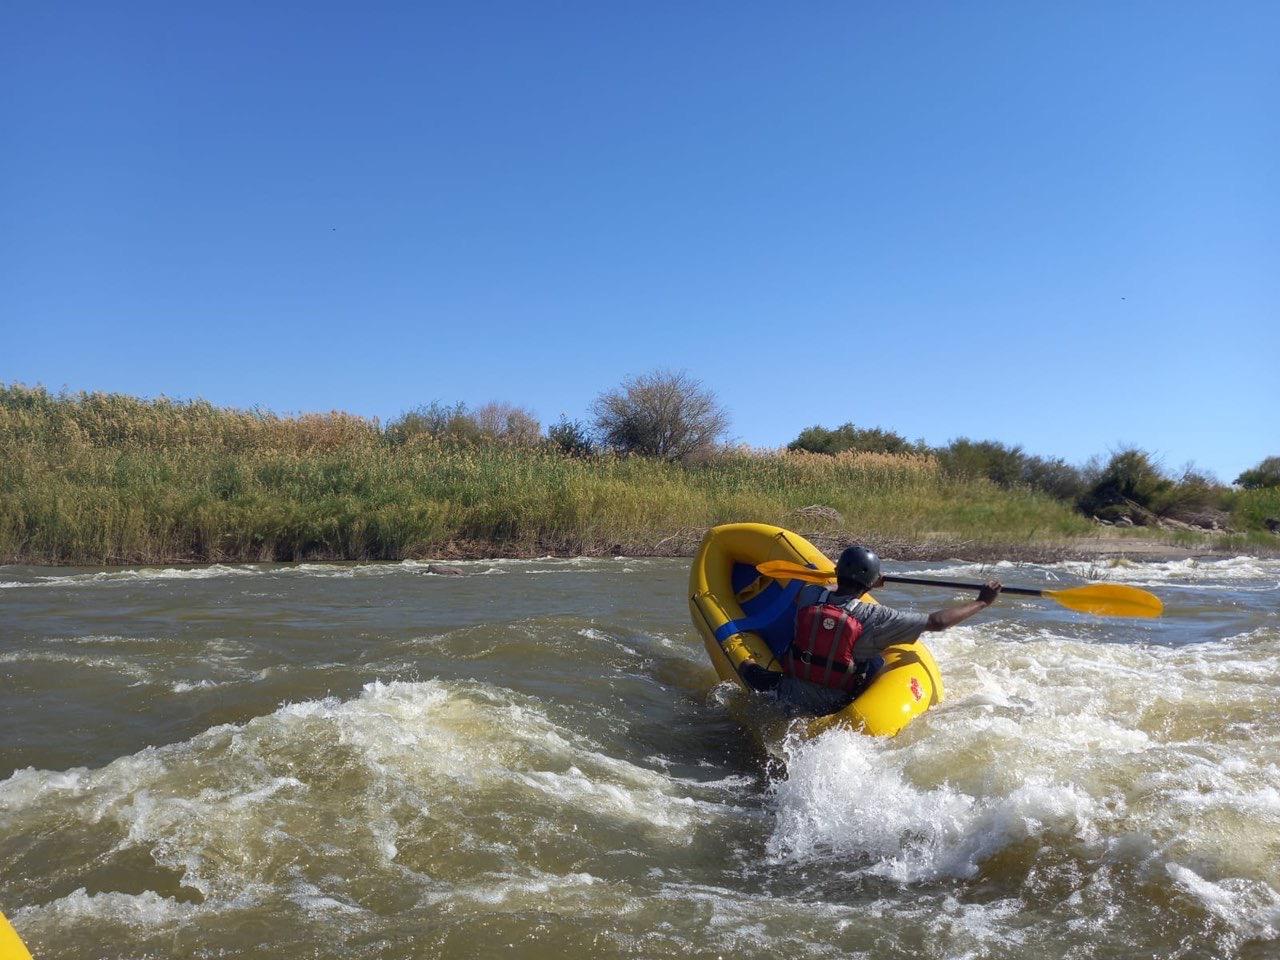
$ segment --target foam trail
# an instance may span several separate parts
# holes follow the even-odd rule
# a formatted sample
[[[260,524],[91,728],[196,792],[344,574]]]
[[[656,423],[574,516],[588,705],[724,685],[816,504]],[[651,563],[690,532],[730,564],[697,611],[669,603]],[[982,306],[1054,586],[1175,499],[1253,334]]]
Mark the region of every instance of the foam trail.
[[[786,774],[771,787],[777,820],[768,842],[769,857],[778,864],[836,862],[856,873],[911,884],[976,877],[998,858],[1005,870],[1027,869],[1048,849],[1100,884],[1117,866],[1148,876],[1155,870],[1175,890],[1192,897],[1239,938],[1275,939],[1280,870],[1268,850],[1280,849],[1280,728],[1272,699],[1280,680],[1280,632],[1266,626],[1220,642],[1177,648],[1091,644],[1046,631],[1013,647],[992,640],[1000,626],[959,627],[934,643],[950,687],[951,699],[894,740],[880,741],[837,730],[810,742],[788,741]]]

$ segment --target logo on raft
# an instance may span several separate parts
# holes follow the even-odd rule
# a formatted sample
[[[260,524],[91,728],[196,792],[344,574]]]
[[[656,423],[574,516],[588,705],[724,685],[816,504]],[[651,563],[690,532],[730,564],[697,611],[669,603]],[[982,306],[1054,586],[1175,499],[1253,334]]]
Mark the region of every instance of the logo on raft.
[[[910,689],[913,696],[916,701],[920,701],[923,696],[922,688],[918,678],[912,677],[910,681]]]

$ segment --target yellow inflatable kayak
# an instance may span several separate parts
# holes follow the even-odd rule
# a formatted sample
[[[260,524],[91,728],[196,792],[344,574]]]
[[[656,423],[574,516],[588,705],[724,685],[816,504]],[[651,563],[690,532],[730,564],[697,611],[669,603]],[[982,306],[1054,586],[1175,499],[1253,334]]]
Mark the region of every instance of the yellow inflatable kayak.
[[[690,576],[690,606],[693,619],[720,679],[744,685],[737,669],[748,658],[772,671],[783,671],[778,658],[790,644],[794,630],[795,600],[802,582],[779,583],[756,572],[756,564],[777,559],[831,570],[833,564],[816,547],[798,535],[778,527],[754,523],[719,525],[708,532],[694,560]],[[941,677],[931,653],[921,641],[888,647],[884,652],[885,664],[864,691],[840,712],[810,720],[805,731],[810,737],[839,724],[873,735],[886,736],[897,734],[916,716],[940,702],[944,695]],[[862,600],[876,602],[869,593]]]
[[[31,956],[16,932],[2,913],[0,913],[0,960],[31,960]]]

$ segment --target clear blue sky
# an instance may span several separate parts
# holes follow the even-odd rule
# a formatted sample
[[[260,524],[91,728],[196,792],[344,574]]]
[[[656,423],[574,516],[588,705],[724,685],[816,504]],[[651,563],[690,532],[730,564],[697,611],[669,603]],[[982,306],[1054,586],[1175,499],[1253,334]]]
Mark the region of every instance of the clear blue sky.
[[[424,401],[514,400],[543,418],[582,417],[597,392],[652,367],[685,368],[714,388],[733,415],[735,437],[757,445],[782,445],[809,423],[879,425],[937,443],[959,435],[997,439],[1076,460],[1128,441],[1156,451],[1173,468],[1192,458],[1227,479],[1280,447],[1280,3],[315,3],[7,3],[0,15],[0,381],[189,398],[289,412],[337,408],[387,418]]]

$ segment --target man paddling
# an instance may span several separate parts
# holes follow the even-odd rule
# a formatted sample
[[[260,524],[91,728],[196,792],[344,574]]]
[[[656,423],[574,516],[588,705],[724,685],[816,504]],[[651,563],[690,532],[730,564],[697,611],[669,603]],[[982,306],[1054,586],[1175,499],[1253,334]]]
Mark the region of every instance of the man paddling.
[[[750,688],[773,694],[791,713],[825,715],[842,709],[866,687],[884,663],[881,652],[890,645],[916,642],[922,632],[937,632],[959,624],[994,603],[1002,588],[997,580],[982,587],[975,601],[926,614],[897,611],[884,605],[862,602],[859,598],[869,590],[884,585],[879,557],[866,546],[856,545],[843,550],[836,565],[837,586],[833,590],[810,584],[798,593],[795,638],[780,658],[784,673],[770,671],[751,660],[744,661],[739,673]]]

